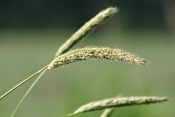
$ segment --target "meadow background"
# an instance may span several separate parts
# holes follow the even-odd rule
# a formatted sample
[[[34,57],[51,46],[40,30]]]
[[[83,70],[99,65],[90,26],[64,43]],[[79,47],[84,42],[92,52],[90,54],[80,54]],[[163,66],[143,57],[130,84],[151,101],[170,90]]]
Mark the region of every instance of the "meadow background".
[[[104,0],[100,1],[86,0],[82,1],[78,0],[73,2],[69,1],[52,0],[52,1],[45,0],[15,1],[10,0],[8,1],[2,1],[0,5],[0,94],[2,94],[12,87],[50,62],[54,57],[56,51],[78,28],[100,11],[110,6],[118,6],[121,11],[105,23],[75,46],[74,49],[91,45],[100,46],[107,46],[113,48],[120,48],[140,56],[151,62],[150,65],[145,67],[123,62],[105,61],[87,61],[69,64],[46,72],[46,73],[34,88],[27,98],[22,106],[16,114],[16,117],[60,117],[68,114],[72,112],[82,105],[92,101],[113,97],[117,95],[126,96],[167,96],[170,101],[157,104],[117,108],[113,116],[136,117],[171,117],[175,116],[175,95],[174,91],[175,87],[175,69],[175,53],[175,2],[172,0],[156,0],[158,1],[145,0],[141,1],[137,0]],[[33,79],[0,101],[0,117],[9,117],[14,108],[34,79]],[[87,117],[91,116],[96,117],[100,115],[103,111],[95,111],[97,112],[84,113],[73,116],[78,117]]]

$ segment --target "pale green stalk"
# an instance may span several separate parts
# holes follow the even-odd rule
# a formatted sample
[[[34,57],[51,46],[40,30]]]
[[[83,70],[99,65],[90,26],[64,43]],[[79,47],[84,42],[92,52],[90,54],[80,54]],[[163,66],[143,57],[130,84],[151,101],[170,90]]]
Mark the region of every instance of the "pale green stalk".
[[[114,108],[108,108],[110,109],[105,109],[105,110],[100,117],[110,117],[114,111],[116,109]]]
[[[109,108],[105,109],[103,113],[102,113],[100,117],[110,117],[115,110],[115,108]],[[118,98],[122,96],[119,95],[117,96],[116,95],[116,99],[118,97]]]
[[[15,108],[13,112],[10,117],[14,117],[14,116],[16,112],[19,108],[29,93],[35,85],[43,75],[47,70],[46,68],[37,78],[29,88],[22,98],[18,104]]]
[[[6,96],[12,92],[20,86],[24,84],[26,82],[33,78],[33,77],[37,75],[46,69],[47,69],[48,66],[46,66],[44,67],[38,71],[27,78],[12,88],[5,93],[1,96],[0,95],[0,100],[4,98]]]

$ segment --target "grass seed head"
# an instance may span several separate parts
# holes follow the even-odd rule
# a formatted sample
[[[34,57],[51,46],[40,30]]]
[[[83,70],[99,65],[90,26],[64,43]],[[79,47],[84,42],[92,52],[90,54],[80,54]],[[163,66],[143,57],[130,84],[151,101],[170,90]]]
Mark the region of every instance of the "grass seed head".
[[[64,54],[59,56],[52,61],[48,66],[48,69],[52,69],[63,65],[75,62],[86,60],[109,60],[122,61],[126,61],[131,63],[135,63],[141,65],[146,65],[147,63],[147,61],[130,53],[124,51],[119,49],[113,49],[106,47],[86,47],[84,48],[78,49],[71,51],[68,52]]]
[[[129,106],[136,105],[147,104],[156,103],[160,102],[167,101],[167,98],[165,97],[118,97],[114,98],[111,98],[98,101],[94,102],[91,102],[82,106],[75,111],[74,112],[73,114],[75,114],[83,112],[88,112],[92,111],[105,109],[108,108],[118,107]]]

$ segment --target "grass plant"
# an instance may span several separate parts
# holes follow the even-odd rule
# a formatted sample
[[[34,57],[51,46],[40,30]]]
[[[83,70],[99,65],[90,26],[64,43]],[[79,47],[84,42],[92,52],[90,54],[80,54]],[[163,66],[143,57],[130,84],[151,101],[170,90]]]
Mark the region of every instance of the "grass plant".
[[[114,14],[118,12],[118,9],[115,7],[110,7],[104,10],[103,10],[96,15],[96,16],[86,23],[76,32],[59,48],[55,55],[55,57],[51,63],[47,65],[21,82],[12,88],[1,96],[0,95],[0,100],[1,100],[12,92],[16,89],[21,86],[28,81],[33,78],[37,75],[39,75],[32,84],[22,98],[16,107],[11,115],[11,117],[13,117],[29,93],[39,80],[44,74],[47,71],[54,68],[71,63],[80,61],[85,60],[108,60],[121,61],[125,61],[138,64],[141,65],[147,65],[148,63],[147,61],[130,53],[124,51],[119,49],[112,49],[108,47],[87,47],[70,51],[69,50],[77,43],[87,35],[108,19]],[[82,112],[94,111],[95,110],[110,108],[111,109],[106,110],[105,114],[102,115],[102,117],[107,117],[111,116],[112,112],[114,109],[114,107],[126,106],[142,104],[153,103],[157,102],[166,101],[167,99],[168,98],[160,97],[129,97],[125,98],[119,97],[121,98],[115,98],[107,99],[100,101],[96,102],[92,102],[79,108],[79,109],[72,114],[68,116]]]

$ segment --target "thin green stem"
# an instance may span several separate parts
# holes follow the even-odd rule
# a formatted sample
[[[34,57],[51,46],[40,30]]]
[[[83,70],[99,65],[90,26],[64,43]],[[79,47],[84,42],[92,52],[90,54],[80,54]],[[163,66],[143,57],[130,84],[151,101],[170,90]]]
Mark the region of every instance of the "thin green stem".
[[[12,88],[5,93],[1,96],[0,97],[0,101],[2,99],[12,92],[20,86],[24,84],[26,82],[33,78],[33,77],[37,75],[46,69],[47,69],[48,66],[46,66],[44,67],[38,71],[27,78]]]
[[[15,114],[25,99],[35,85],[37,83],[47,70],[46,68],[43,72],[42,70],[42,72],[32,84],[22,98],[18,104],[15,108],[13,112],[10,117],[14,117]]]
[[[116,109],[114,108],[108,108],[110,109],[105,109],[105,110],[101,116],[99,117],[110,117],[114,111]]]

